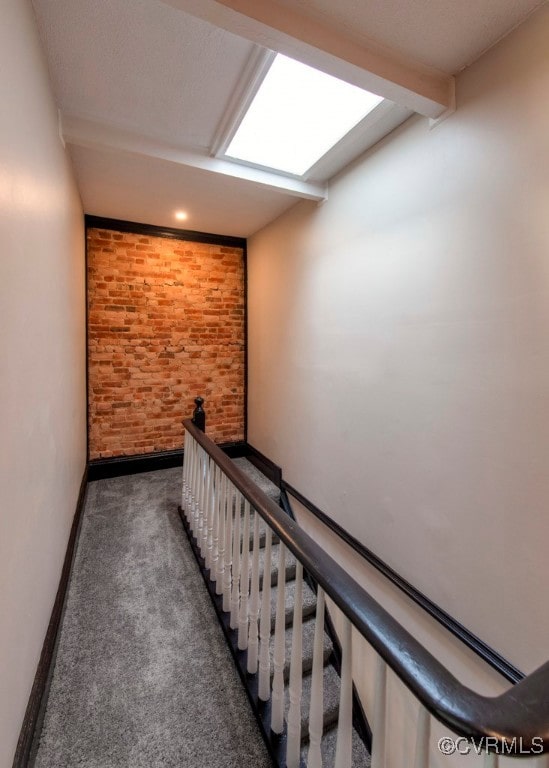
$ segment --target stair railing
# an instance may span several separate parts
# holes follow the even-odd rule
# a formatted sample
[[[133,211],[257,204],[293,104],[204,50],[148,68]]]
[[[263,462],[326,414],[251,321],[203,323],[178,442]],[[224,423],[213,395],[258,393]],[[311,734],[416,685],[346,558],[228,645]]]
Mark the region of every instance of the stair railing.
[[[270,702],[272,733],[284,733],[285,598],[285,556],[289,550],[297,559],[293,638],[290,672],[286,763],[289,768],[300,767],[302,666],[300,625],[303,569],[318,583],[309,737],[308,768],[322,767],[320,744],[322,733],[322,637],[326,596],[330,598],[343,614],[341,685],[335,768],[352,768],[352,627],[356,628],[377,654],[373,722],[372,768],[387,768],[386,735],[391,724],[386,722],[387,676],[388,666],[420,703],[415,745],[411,749],[413,768],[428,768],[431,715],[486,756],[484,765],[497,768],[499,755],[529,757],[549,753],[549,661],[497,697],[486,697],[466,687],[452,674],[333,560],[308,534],[257,487],[191,420],[184,420],[185,438],[182,497],[182,511],[223,601],[224,610],[230,611],[230,626],[238,632],[238,648],[248,653],[248,674],[257,675],[259,701]],[[260,537],[265,537],[264,575],[270,573],[272,536],[280,540],[276,619],[272,630],[270,585],[266,583],[260,599],[258,567]]]

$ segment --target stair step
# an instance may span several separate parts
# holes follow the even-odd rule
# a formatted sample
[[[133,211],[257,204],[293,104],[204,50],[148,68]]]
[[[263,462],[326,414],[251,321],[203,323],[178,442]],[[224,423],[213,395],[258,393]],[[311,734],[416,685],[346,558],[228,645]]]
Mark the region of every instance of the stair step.
[[[304,677],[312,670],[315,626],[316,622],[314,616],[304,621],[302,628],[302,658],[303,664],[302,668]],[[293,627],[289,626],[285,632],[285,654],[284,677],[285,682],[289,679],[292,643],[293,637]],[[332,643],[325,632],[323,640],[323,660],[326,665],[333,648]],[[271,660],[274,656],[274,635],[271,635],[270,642],[270,648]]]
[[[291,625],[293,621],[293,617],[295,598],[296,582],[293,580],[285,584],[285,626]],[[316,595],[308,585],[303,581],[302,606],[302,613],[303,619],[314,614],[316,609]],[[271,625],[274,631],[276,617],[276,612],[278,593],[278,584],[271,588]]]
[[[260,519],[259,528],[259,546],[261,550],[265,549],[267,524],[263,519]],[[250,521],[250,527],[249,550],[250,554],[253,550],[253,512]],[[280,539],[276,534],[272,533],[271,538],[273,545],[279,543]],[[241,544],[243,539],[243,532],[241,527]]]
[[[280,545],[278,541],[272,546],[271,563],[271,586],[275,586],[278,580],[278,574],[280,550]],[[285,565],[286,581],[289,582],[295,579],[296,569],[296,560],[294,555],[286,549]],[[265,551],[263,548],[259,554],[259,561],[260,591],[263,587],[265,565]]]
[[[322,765],[331,766],[335,764],[335,758],[337,739],[337,725],[324,732],[321,742]],[[352,768],[369,768],[371,764],[371,757],[363,742],[354,728],[352,734]],[[307,763],[308,743],[303,745],[301,752],[301,756],[305,764]]]
[[[335,669],[331,664],[327,664],[324,668],[323,673],[323,726],[325,730],[330,729],[337,722],[339,710],[340,678]],[[302,684],[301,715],[301,737],[302,741],[307,741],[309,737],[309,720],[311,697],[312,675],[308,674],[303,677]],[[287,687],[285,698],[285,714],[286,720],[289,710],[289,691]]]
[[[233,463],[269,497],[277,504],[280,502],[280,489],[246,458],[239,458],[233,459]]]
[[[328,661],[333,649],[329,636],[323,632],[323,727],[324,731],[321,743],[323,765],[334,765],[337,740],[337,721],[339,709],[340,679],[335,669]],[[309,716],[312,680],[311,673],[312,669],[315,627],[316,595],[304,581],[303,586],[302,666],[303,673],[301,710],[302,760],[307,763]],[[285,713],[287,717],[289,707],[289,695],[288,686],[293,635],[293,610],[295,599],[295,580],[296,564],[294,556],[286,551],[285,632],[285,662],[284,666],[285,696]],[[276,503],[280,503],[280,489],[244,457],[232,461]],[[280,547],[278,537],[273,534],[273,541],[270,579],[271,587],[271,624],[273,632],[270,639],[271,660],[274,654],[274,631],[276,612],[278,571]],[[363,742],[353,727],[352,738],[352,768],[370,768],[370,756]],[[261,518],[259,539],[260,587],[262,591],[265,575],[265,556],[266,524]],[[253,511],[250,523],[250,554],[253,548]],[[242,503],[242,515],[245,508]]]

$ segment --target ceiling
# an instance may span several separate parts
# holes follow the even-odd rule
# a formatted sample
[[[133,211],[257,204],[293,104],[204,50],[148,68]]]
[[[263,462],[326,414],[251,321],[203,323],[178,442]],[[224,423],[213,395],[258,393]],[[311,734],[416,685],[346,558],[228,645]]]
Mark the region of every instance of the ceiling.
[[[186,229],[247,237],[281,214],[301,197],[324,200],[328,178],[416,110],[433,118],[451,107],[452,75],[473,61],[541,4],[538,0],[340,0],[218,0],[33,0],[67,144],[73,163],[86,213],[165,226],[176,226],[174,211],[187,210]],[[303,182],[214,158],[211,151],[254,84],[255,61],[265,44],[379,93],[388,99],[379,114],[355,132],[348,146],[339,146],[329,162],[320,165],[314,177]]]
[[[450,74],[455,74],[473,62],[485,51],[525,19],[533,9],[543,4],[542,0],[477,0],[364,0],[277,0],[281,6],[299,8],[316,19],[360,40],[374,39],[396,52],[428,66],[434,67]]]
[[[70,151],[84,199],[86,212],[101,216],[168,227],[182,226],[187,229],[241,237],[253,232],[267,224],[296,202],[296,197],[270,191],[254,183],[155,158],[110,150],[73,146]],[[174,220],[175,210],[188,210],[189,218],[183,225]]]

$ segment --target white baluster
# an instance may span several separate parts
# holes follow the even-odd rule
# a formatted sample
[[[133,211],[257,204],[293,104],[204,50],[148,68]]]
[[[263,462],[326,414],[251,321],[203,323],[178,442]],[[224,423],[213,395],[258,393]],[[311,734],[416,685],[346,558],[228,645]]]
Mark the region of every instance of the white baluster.
[[[197,538],[201,555],[204,557],[205,553],[205,530],[207,534],[207,512],[208,494],[209,490],[208,486],[209,480],[209,462],[210,460],[208,454],[204,451],[202,471],[202,493],[199,514],[199,519],[198,534]]]
[[[208,538],[211,514],[211,504],[213,496],[212,491],[213,490],[212,475],[213,460],[208,455],[206,458],[206,485],[204,509],[204,520],[202,530],[202,543],[201,552],[205,562],[205,567],[209,570],[210,565],[209,556]]]
[[[194,451],[193,470],[192,495],[190,506],[190,510],[189,521],[190,529],[194,536],[196,525],[200,484],[200,447],[196,442]]]
[[[219,476],[219,503],[218,526],[218,544],[217,563],[216,586],[216,594],[220,596],[223,592],[225,565],[225,528],[227,497],[227,477],[220,469]]]
[[[240,597],[241,601],[240,605],[238,631],[238,646],[239,650],[246,650],[248,641],[248,619],[249,583],[250,576],[249,567],[249,550],[250,528],[250,504],[248,500],[244,500],[244,512],[242,544],[242,552],[240,574]]]
[[[194,520],[194,516],[196,507],[197,487],[197,467],[199,455],[198,452],[198,447],[193,437],[193,448],[192,467],[190,468],[191,474],[191,483],[186,513],[190,531],[193,532]]]
[[[386,685],[387,669],[384,661],[379,655],[376,660],[375,690],[374,703],[374,710],[372,736],[372,755],[371,768],[386,768]]]
[[[188,505],[187,515],[189,520],[192,513],[192,507],[195,490],[195,468],[197,460],[197,443],[191,435],[190,450],[191,461],[189,469],[189,485],[187,493],[187,507]]]
[[[498,754],[485,752],[484,755],[484,760],[483,762],[484,768],[498,768],[499,761]]]
[[[219,519],[220,487],[220,482],[221,472],[217,464],[214,464],[214,497],[212,519],[212,535],[211,540],[212,542],[211,555],[210,581],[217,582],[218,560],[218,541]]]
[[[324,632],[325,593],[319,586],[317,596],[316,617],[314,643],[310,709],[309,718],[309,744],[307,768],[322,768],[321,742],[323,733],[323,712],[324,708],[323,699],[324,646]]]
[[[249,631],[248,646],[247,669],[248,673],[255,674],[258,668],[258,655],[259,627],[258,623],[259,619],[259,522],[260,514],[254,510],[253,548],[252,558],[251,595],[249,609]]]
[[[232,583],[232,546],[233,536],[234,498],[235,493],[234,487],[227,477],[226,502],[225,542],[225,562],[223,582],[223,612],[230,612],[231,591]]]
[[[272,691],[272,705],[271,728],[274,733],[279,734],[283,733],[284,705],[284,675],[285,653],[285,546],[281,540],[279,547],[279,556],[277,593],[277,601],[275,627],[274,660],[273,658],[274,672]]]
[[[206,487],[205,483],[206,475],[206,471],[205,467],[206,461],[206,455],[205,450],[201,449],[199,472],[197,507],[195,519],[194,535],[200,551],[201,548],[203,521],[203,517],[205,497]]]
[[[431,725],[431,720],[429,712],[420,704],[417,723],[414,768],[429,768],[429,749]]]
[[[192,435],[187,434],[185,441],[185,463],[187,460],[187,438],[189,445],[189,463],[187,475],[187,486],[185,492],[185,513],[188,522],[190,522],[192,511],[194,488],[194,467],[196,463],[196,442]]]
[[[270,671],[271,667],[270,660],[271,613],[270,611],[271,599],[271,570],[272,548],[272,534],[271,530],[267,525],[265,533],[265,546],[264,569],[261,604],[260,635],[259,668],[259,676],[258,695],[260,700],[267,701],[270,697]]]
[[[181,503],[181,508],[184,513],[186,507],[186,503],[187,483],[190,460],[190,440],[187,434],[185,434],[184,443],[184,450],[183,455],[184,457],[182,471]]]
[[[230,620],[230,628],[237,629],[239,620],[240,594],[239,595],[240,582],[239,578],[240,572],[240,548],[241,544],[240,539],[241,520],[242,498],[240,492],[236,489],[234,501],[235,507],[234,528],[233,532],[232,577],[231,609]]]
[[[343,616],[343,626],[341,638],[342,655],[339,712],[335,764],[335,768],[351,768],[352,760],[352,627],[350,621]]]
[[[295,597],[293,619],[293,627],[289,691],[290,705],[288,714],[287,763],[287,768],[299,768],[300,760],[301,728],[302,670],[303,666],[302,651],[302,621],[303,605],[302,601],[303,581],[303,571],[302,564],[297,560],[295,583]]]
[[[207,529],[205,537],[206,541],[206,554],[205,561],[206,567],[210,572],[209,580],[212,580],[213,560],[213,541],[214,521],[216,498],[217,491],[215,481],[217,466],[212,458],[210,460],[209,465],[209,489],[207,515]]]
[[[205,482],[204,499],[202,507],[202,524],[200,528],[200,532],[199,543],[200,551],[205,561],[206,568],[209,568],[209,563],[206,562],[208,555],[207,549],[208,531],[208,520],[210,511],[211,493],[211,475],[212,477],[210,468],[211,462],[209,455],[205,454]]]

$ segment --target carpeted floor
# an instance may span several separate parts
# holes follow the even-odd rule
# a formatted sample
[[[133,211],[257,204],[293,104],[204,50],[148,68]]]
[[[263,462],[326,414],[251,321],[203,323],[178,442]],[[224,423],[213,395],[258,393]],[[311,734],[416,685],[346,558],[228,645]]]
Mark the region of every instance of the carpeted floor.
[[[34,768],[260,768],[271,764],[177,514],[181,481],[180,468],[90,483],[46,712],[34,762]]]

